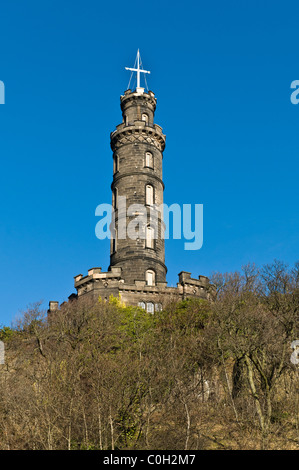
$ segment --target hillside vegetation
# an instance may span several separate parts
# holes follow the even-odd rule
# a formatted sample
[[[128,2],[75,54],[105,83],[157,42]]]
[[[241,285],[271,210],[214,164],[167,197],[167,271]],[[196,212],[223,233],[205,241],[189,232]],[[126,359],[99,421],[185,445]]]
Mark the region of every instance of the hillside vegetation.
[[[299,338],[299,263],[292,270],[276,260],[272,265],[257,269],[253,266],[246,266],[241,273],[215,274],[211,280],[215,285],[214,301],[198,300],[172,301],[162,311],[152,315],[139,308],[123,306],[118,299],[111,298],[109,302],[80,300],[66,303],[50,318],[36,305],[28,309],[14,328],[3,327],[0,331],[0,339],[5,343],[5,364],[0,366],[0,449],[92,449],[170,449],[174,450],[219,449],[299,449],[299,356],[290,345]]]

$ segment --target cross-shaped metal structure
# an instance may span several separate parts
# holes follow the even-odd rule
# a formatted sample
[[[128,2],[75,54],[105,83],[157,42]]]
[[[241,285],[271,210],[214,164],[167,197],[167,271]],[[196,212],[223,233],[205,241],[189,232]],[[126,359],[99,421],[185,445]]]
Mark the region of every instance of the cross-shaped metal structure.
[[[125,67],[125,69],[134,72],[136,72],[137,76],[137,91],[140,87],[140,72],[150,74],[150,71],[147,71],[140,68],[141,59],[139,50],[138,48],[137,55],[135,62],[135,65],[137,60],[137,68],[131,68]]]

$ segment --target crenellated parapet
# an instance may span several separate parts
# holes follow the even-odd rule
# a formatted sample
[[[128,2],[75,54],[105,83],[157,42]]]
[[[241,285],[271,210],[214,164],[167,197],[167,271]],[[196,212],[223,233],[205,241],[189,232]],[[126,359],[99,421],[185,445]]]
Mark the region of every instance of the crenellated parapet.
[[[156,105],[157,99],[152,91],[148,91],[148,93],[144,93],[143,89],[132,91],[129,88],[120,98],[120,102],[122,113],[123,118],[123,122],[127,124],[143,119],[143,114],[148,115],[147,123],[152,127],[154,119],[154,114],[156,109]]]
[[[191,273],[183,271],[179,273],[179,281],[178,286],[181,286],[183,290],[183,298],[194,297],[206,297],[207,293],[207,290],[209,286],[209,279],[205,276],[200,275],[197,279],[191,278]]]
[[[88,293],[97,294],[97,290],[102,289],[106,290],[108,288],[113,290],[118,289],[119,283],[122,283],[121,276],[121,268],[116,267],[107,272],[102,272],[101,268],[92,268],[88,270],[88,275],[84,276],[80,274],[74,277],[74,287],[76,288],[78,297]]]
[[[142,303],[159,303],[159,308],[169,301],[170,297],[179,300],[183,300],[187,298],[209,298],[208,290],[209,282],[208,278],[200,275],[197,279],[191,278],[191,273],[183,271],[179,273],[179,281],[175,287],[167,286],[167,282],[156,282],[155,285],[149,285],[143,280],[136,280],[131,283],[126,283],[122,277],[121,268],[113,267],[107,272],[102,272],[101,268],[91,268],[86,276],[80,274],[74,277],[77,293],[77,297],[86,296],[91,296],[96,299],[100,297],[104,300],[108,300],[111,295],[121,299],[126,304],[139,306]]]

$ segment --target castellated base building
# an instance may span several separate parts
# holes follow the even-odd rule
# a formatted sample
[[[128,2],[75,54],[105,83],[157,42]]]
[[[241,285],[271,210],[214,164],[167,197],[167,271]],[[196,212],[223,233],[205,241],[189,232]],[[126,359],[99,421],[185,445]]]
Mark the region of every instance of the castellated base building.
[[[134,92],[128,89],[120,99],[122,121],[111,134],[111,147],[113,154],[112,204],[114,211],[114,235],[111,239],[110,256],[110,265],[107,272],[103,272],[99,266],[89,269],[87,275],[77,274],[74,279],[74,286],[77,292],[69,296],[69,300],[88,296],[96,301],[100,298],[107,301],[111,295],[120,299],[124,304],[143,307],[149,314],[159,310],[171,299],[209,298],[209,279],[203,275],[195,279],[191,278],[191,273],[184,271],[180,272],[177,287],[167,287],[166,274],[164,239],[162,235],[164,224],[160,211],[155,211],[155,207],[163,204],[164,183],[162,177],[163,152],[165,147],[165,137],[160,126],[154,123],[154,115],[156,107],[156,98],[152,91],[145,92],[139,85]],[[122,211],[120,205],[121,197],[126,197],[126,208],[133,204],[140,204],[145,208],[147,220],[154,214],[155,223],[145,223],[143,238],[118,237],[118,232],[121,225],[127,227],[136,214],[128,215],[127,211]],[[49,312],[58,309],[58,302],[50,301]]]

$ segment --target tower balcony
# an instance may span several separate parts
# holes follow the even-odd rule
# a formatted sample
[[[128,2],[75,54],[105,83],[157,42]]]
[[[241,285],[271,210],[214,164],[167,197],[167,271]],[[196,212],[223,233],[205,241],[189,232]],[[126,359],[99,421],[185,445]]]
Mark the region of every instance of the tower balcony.
[[[114,132],[112,132],[110,136],[111,140],[110,144],[112,151],[114,151],[123,145],[129,144],[140,143],[144,143],[153,145],[157,148],[162,152],[163,152],[165,148],[166,136],[163,134],[162,129],[159,125],[155,124],[152,126],[147,125],[145,121],[140,120],[136,121],[131,125],[127,125],[123,123],[118,126]]]

